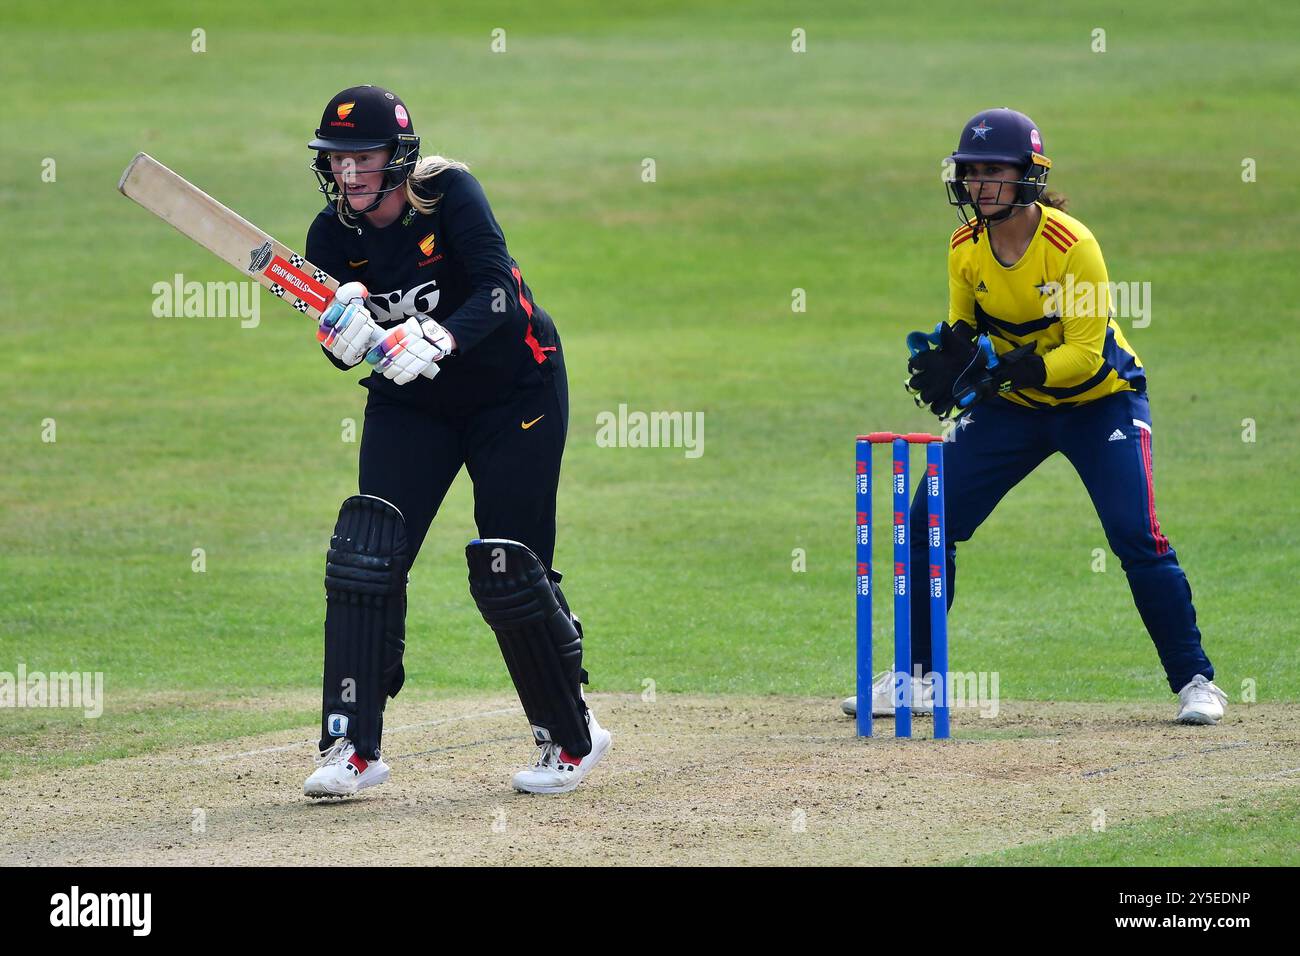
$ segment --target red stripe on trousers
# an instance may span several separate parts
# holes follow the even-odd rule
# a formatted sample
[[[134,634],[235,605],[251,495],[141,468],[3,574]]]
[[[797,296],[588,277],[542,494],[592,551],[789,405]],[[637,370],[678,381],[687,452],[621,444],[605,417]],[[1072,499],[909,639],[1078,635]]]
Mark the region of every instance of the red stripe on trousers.
[[[1155,543],[1157,555],[1164,555],[1169,549],[1169,543],[1166,537],[1161,532],[1155,509],[1151,441],[1151,435],[1147,430],[1139,428],[1140,441],[1147,486],[1147,502],[1149,527]]]

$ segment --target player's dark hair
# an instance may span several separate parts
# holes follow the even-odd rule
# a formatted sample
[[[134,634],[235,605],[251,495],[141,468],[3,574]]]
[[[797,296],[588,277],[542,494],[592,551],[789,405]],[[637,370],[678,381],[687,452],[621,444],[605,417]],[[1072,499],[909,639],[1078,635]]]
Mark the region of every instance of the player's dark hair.
[[[1067,197],[1058,192],[1045,190],[1042,194],[1038,201],[1044,205],[1058,210],[1064,212],[1068,211],[1069,205],[1069,201]]]

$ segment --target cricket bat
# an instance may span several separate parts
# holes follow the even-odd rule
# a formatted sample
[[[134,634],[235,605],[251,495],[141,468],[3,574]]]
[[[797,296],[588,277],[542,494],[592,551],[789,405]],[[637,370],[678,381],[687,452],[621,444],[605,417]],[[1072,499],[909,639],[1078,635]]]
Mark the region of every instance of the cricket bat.
[[[174,227],[183,234],[257,282],[301,313],[318,320],[332,301],[339,282],[146,153],[136,155],[123,173],[118,185],[119,191]],[[432,364],[421,374],[432,379],[438,372],[437,364]],[[370,345],[380,341],[386,333],[381,330]]]

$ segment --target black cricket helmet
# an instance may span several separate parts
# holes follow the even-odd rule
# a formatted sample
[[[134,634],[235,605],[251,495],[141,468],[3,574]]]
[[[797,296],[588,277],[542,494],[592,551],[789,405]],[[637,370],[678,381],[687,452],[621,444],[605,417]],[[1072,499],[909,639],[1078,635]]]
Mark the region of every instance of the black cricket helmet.
[[[372,85],[364,85],[343,90],[332,98],[323,113],[320,125],[308,146],[317,153],[311,167],[320,184],[319,189],[335,206],[341,216],[352,218],[375,209],[387,194],[404,185],[419,159],[419,138],[403,101],[391,91]],[[391,149],[387,164],[379,170],[385,174],[382,183],[371,204],[360,212],[353,212],[345,201],[328,161],[328,152],[360,152],[377,149]]]
[[[1044,154],[1041,133],[1028,116],[1007,107],[981,111],[970,119],[963,128],[957,149],[951,154],[951,165],[945,178],[950,205],[956,206],[962,222],[980,227],[1009,217],[1015,207],[1031,206],[1040,199],[1045,189],[1052,161]],[[1020,170],[1020,179],[999,184],[996,202],[1007,206],[992,217],[982,216],[965,185],[968,163],[1006,163]],[[1003,199],[1002,190],[1014,186],[1014,194],[1008,199]],[[972,211],[968,216],[965,207],[969,205]]]

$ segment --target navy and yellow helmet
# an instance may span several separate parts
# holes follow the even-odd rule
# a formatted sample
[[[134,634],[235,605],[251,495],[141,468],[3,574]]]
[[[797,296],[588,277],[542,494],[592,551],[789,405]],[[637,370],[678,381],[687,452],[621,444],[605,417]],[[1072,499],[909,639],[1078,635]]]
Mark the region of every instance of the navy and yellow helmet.
[[[953,150],[945,178],[950,204],[956,206],[964,223],[982,225],[991,221],[995,222],[1010,215],[1013,207],[1030,206],[1040,199],[1045,189],[1052,161],[1044,154],[1041,134],[1031,119],[1024,114],[1008,108],[984,110],[971,118],[962,129],[957,150]],[[1020,170],[1020,180],[1006,182],[1006,186],[1015,186],[1015,196],[1003,201],[999,188],[998,202],[1006,202],[1007,208],[993,217],[982,217],[965,187],[966,163],[1007,163]],[[972,211],[968,216],[965,207],[969,205]]]

